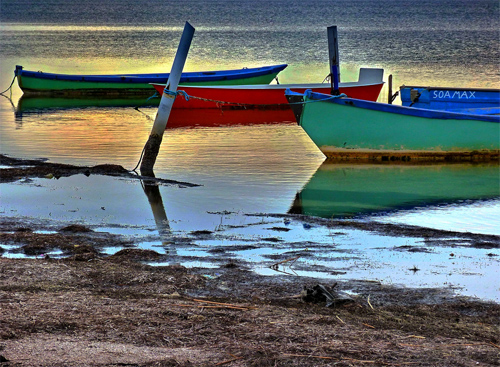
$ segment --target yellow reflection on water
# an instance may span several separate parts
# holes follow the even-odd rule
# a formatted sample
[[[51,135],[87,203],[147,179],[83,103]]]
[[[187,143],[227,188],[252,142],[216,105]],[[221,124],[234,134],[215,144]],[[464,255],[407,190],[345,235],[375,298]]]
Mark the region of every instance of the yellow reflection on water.
[[[226,175],[247,176],[257,181],[264,180],[307,180],[325,158],[302,130],[294,121],[290,111],[284,111],[287,122],[278,123],[283,115],[282,111],[266,113],[262,111],[253,114],[249,111],[186,110],[174,112],[165,132],[155,171],[166,171],[180,179],[188,180],[190,175],[213,175],[221,177]],[[129,169],[134,168],[150,133],[156,112],[156,107],[135,109],[131,107],[105,108],[90,107],[86,108],[37,110],[27,113],[20,113],[14,121],[13,115],[0,127],[2,136],[2,153],[23,157],[45,157],[57,162],[88,165],[107,163],[120,164]],[[257,121],[267,116],[272,116],[265,120]],[[4,109],[2,114],[8,115]]]

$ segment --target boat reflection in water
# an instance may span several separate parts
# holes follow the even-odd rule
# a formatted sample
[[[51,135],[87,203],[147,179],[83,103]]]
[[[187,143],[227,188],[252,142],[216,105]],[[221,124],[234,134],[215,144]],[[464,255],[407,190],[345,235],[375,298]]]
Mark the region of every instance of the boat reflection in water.
[[[271,123],[296,123],[293,113],[287,105],[270,108],[252,108],[248,109],[243,106],[227,106],[222,105],[218,109],[172,109],[166,129],[182,127],[211,126],[223,126],[235,124],[244,125]],[[105,97],[71,98],[49,97],[35,97],[23,95],[18,102],[16,110],[16,121],[21,123],[24,115],[39,115],[45,113],[54,113],[55,111],[90,108],[98,109],[109,108],[143,108],[158,107],[160,97],[146,98],[109,98]],[[156,109],[147,112],[156,113]]]
[[[115,97],[99,96],[81,98],[71,97],[53,97],[49,96],[43,97],[22,95],[17,104],[16,113],[25,113],[42,112],[46,110],[75,109],[91,107],[131,107],[142,106],[153,107],[159,105],[160,98],[156,96],[155,98],[153,92],[151,98],[143,97],[139,98],[131,96],[120,97],[120,98]]]
[[[403,209],[407,210],[422,206],[452,203],[468,200],[478,200],[491,199],[500,197],[500,171],[497,163],[472,164],[468,163],[421,165],[399,164],[353,164],[323,163],[302,190],[297,195],[289,212],[328,218],[352,217]]]
[[[241,125],[267,124],[290,123],[296,123],[293,113],[290,109],[253,109],[231,108],[222,108],[218,109],[173,109],[168,120],[167,129],[171,128],[205,126],[205,127],[214,126]]]

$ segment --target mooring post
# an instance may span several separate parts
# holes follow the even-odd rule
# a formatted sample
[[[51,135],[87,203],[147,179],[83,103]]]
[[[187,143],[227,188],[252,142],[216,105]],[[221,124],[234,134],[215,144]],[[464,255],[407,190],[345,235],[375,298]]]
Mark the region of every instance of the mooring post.
[[[144,148],[144,154],[140,168],[141,174],[151,176],[153,173],[153,168],[159,151],[163,136],[172,107],[176,97],[175,93],[177,89],[195,30],[188,22],[186,22],[169,77],[159,105],[157,113],[152,130]]]
[[[388,104],[392,104],[393,100],[392,91],[392,74],[390,74],[388,78]]]
[[[393,83],[392,79],[393,77],[391,73],[388,78],[388,104],[392,104],[399,94],[399,91],[396,91],[393,95],[392,90],[393,92]]]
[[[339,95],[340,70],[339,65],[339,52],[337,32],[337,26],[331,26],[327,28],[328,40],[329,57],[331,77],[331,95]]]

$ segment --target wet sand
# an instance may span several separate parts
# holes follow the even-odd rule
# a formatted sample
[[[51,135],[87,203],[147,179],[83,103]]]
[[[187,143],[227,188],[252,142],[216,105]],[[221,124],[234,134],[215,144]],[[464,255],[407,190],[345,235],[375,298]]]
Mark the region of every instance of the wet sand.
[[[402,288],[369,281],[332,281],[284,274],[272,277],[255,274],[245,262],[228,260],[216,270],[217,277],[207,275],[206,269],[150,265],[169,256],[154,251],[134,249],[128,238],[108,233],[98,233],[78,224],[58,228],[56,233],[40,233],[44,229],[3,216],[0,225],[1,242],[16,246],[20,253],[37,257],[33,259],[0,258],[0,365],[17,366],[113,366],[123,365],[144,366],[313,366],[328,365],[349,366],[378,365],[457,366],[491,366],[500,363],[500,305],[454,295],[448,288]],[[403,236],[419,234],[435,241],[466,238],[475,246],[498,248],[498,236],[462,234],[404,226],[332,221],[316,218],[293,216],[307,223],[350,226]],[[0,183],[27,177],[41,177],[56,172],[53,167],[45,172],[46,163],[38,161],[18,161],[15,168],[1,169]],[[320,283],[329,290],[335,299],[329,308],[323,296],[311,297],[311,290]],[[92,167],[79,168],[94,174],[130,174],[119,167],[109,167],[99,172]],[[43,254],[56,248],[63,252],[61,258],[53,259]],[[125,248],[108,257],[102,249],[109,246]],[[225,259],[223,244],[211,250],[214,256]],[[69,174],[74,166],[59,166],[56,174]],[[294,259],[274,258],[276,268]],[[207,236],[211,233],[199,232],[195,236]]]

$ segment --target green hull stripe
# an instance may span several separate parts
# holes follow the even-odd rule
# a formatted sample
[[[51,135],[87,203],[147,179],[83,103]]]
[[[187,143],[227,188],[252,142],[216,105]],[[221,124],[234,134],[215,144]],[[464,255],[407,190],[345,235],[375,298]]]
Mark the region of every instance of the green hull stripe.
[[[107,91],[119,92],[122,91],[139,92],[143,91],[150,94],[155,91],[152,85],[148,84],[107,83],[95,82],[84,82],[42,79],[23,76],[17,78],[23,92],[36,94],[78,91],[85,92],[95,91],[103,93]],[[181,85],[201,85],[205,86],[220,85],[239,85],[262,84],[269,84],[275,78],[278,73],[270,74],[247,78],[225,80],[205,82],[184,83]]]

